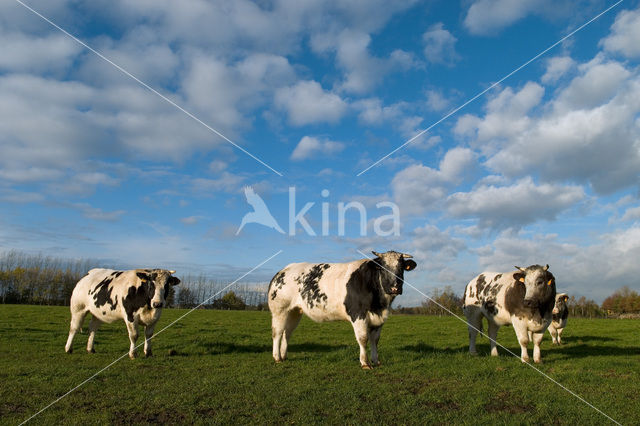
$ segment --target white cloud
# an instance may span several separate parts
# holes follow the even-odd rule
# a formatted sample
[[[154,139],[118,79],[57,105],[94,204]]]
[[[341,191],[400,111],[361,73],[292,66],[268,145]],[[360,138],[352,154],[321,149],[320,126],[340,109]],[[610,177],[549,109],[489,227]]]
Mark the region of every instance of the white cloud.
[[[424,51],[425,56],[429,62],[443,64],[449,66],[453,66],[460,58],[455,49],[455,44],[457,40],[448,30],[444,29],[444,23],[436,23],[429,28],[423,35]]]
[[[547,66],[545,74],[541,77],[541,81],[546,84],[554,83],[561,77],[566,74],[569,70],[575,66],[575,61],[571,57],[567,56],[556,56],[558,57],[553,57],[547,60]]]
[[[311,46],[317,52],[323,54],[330,52],[335,52],[336,58],[336,65],[343,70],[343,79],[338,85],[339,90],[350,93],[363,94],[368,92],[380,83],[387,74],[394,71],[401,71],[419,65],[411,53],[400,50],[394,50],[387,59],[371,55],[369,48],[371,37],[367,32],[350,29],[346,29],[338,33],[320,33],[311,38]]]
[[[508,186],[481,185],[470,192],[458,192],[448,197],[447,204],[447,211],[452,217],[460,218],[477,219],[480,226],[487,228],[494,228],[498,229],[512,227],[517,228],[541,220],[553,221],[562,212],[574,206],[585,198],[584,190],[578,186],[566,186],[546,184],[537,185],[528,177]]]
[[[0,43],[3,47],[3,51],[0,57],[0,70],[12,72],[41,72],[50,74],[67,69],[82,47],[65,35],[56,33],[42,37],[30,36],[24,33],[0,33]]]
[[[450,101],[443,96],[441,92],[433,90],[428,90],[426,93],[426,104],[428,109],[432,111],[439,112],[444,110],[450,106]]]
[[[640,220],[640,206],[636,206],[638,207],[631,207],[627,209],[626,210],[623,215],[621,220],[624,221]]]
[[[295,161],[299,161],[308,159],[317,155],[328,156],[341,151],[344,149],[344,144],[340,142],[330,141],[308,136],[304,136],[299,142],[293,151],[290,158]]]
[[[214,179],[204,178],[193,178],[190,182],[194,194],[200,197],[210,197],[220,192],[233,193],[237,192],[245,180],[245,177],[241,176],[225,171],[223,171],[218,178]]]
[[[464,148],[453,148],[446,153],[439,165],[439,169],[435,169],[419,164],[412,165],[397,173],[392,180],[391,184],[395,202],[400,206],[400,211],[403,216],[418,214],[437,209],[445,199],[449,188],[456,184],[460,183],[465,175],[471,173],[475,168],[475,155],[471,150]]]
[[[299,126],[322,122],[335,123],[341,119],[347,110],[347,105],[338,95],[323,90],[319,83],[315,81],[301,81],[294,85],[278,89],[275,94],[275,105],[279,108],[285,110],[288,114],[289,121],[294,125]]]
[[[472,34],[483,35],[491,34],[507,26],[524,17],[533,11],[540,8],[546,2],[543,0],[475,0],[471,5],[468,10],[464,20],[464,25]]]
[[[640,57],[640,9],[634,10],[625,10],[618,14],[614,23],[611,28],[611,32],[609,36],[600,41],[599,45],[603,47],[607,51],[616,53],[620,53],[629,58],[635,58]]]
[[[188,217],[180,218],[180,222],[181,222],[185,225],[194,225],[198,223],[198,221],[202,218],[199,216],[190,216]]]
[[[437,270],[441,269],[445,266],[453,259],[457,257],[458,253],[465,249],[466,245],[463,239],[452,237],[448,231],[442,231],[436,226],[428,224],[414,229],[412,239],[413,252],[412,253],[420,265],[427,270]]]
[[[93,220],[104,221],[112,222],[118,220],[127,211],[123,210],[118,210],[106,212],[99,208],[94,207],[86,203],[75,203],[68,205],[71,207],[80,210],[85,217]]]

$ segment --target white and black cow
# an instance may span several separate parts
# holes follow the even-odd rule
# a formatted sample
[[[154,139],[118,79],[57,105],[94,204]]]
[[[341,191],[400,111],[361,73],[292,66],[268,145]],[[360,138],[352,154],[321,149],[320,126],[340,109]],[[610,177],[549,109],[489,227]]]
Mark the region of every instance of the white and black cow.
[[[527,347],[529,340],[529,330],[533,333],[532,338],[534,345],[533,356],[536,363],[541,362],[540,343],[545,331],[551,322],[556,293],[555,279],[548,266],[533,265],[526,268],[517,267],[516,271],[506,273],[484,272],[469,282],[465,289],[463,310],[467,319],[470,343],[469,350],[471,354],[476,354],[476,339],[478,331],[482,329],[482,316],[488,319],[488,332],[491,342],[491,356],[497,356],[496,339],[499,327],[512,324],[521,347],[521,361],[529,362]]]
[[[288,343],[303,313],[316,322],[342,320],[351,321],[360,349],[360,364],[363,369],[370,369],[371,365],[367,358],[366,348],[367,342],[371,341],[371,361],[373,365],[379,365],[377,349],[381,328],[388,316],[391,304],[396,296],[402,294],[403,284],[403,273],[414,269],[416,265],[409,255],[392,251],[380,254],[374,251],[375,259],[366,259],[345,263],[296,263],[288,265],[274,276],[270,283],[268,294],[268,302],[272,317],[273,357],[277,363],[286,359]]]
[[[179,284],[180,280],[172,275],[175,271],[159,269],[141,269],[125,271],[119,271],[98,268],[90,270],[76,285],[72,293],[70,305],[71,315],[70,332],[65,348],[66,352],[71,353],[73,339],[76,333],[81,327],[86,314],[90,312],[92,316],[89,326],[89,336],[87,346],[87,351],[93,354],[95,333],[101,323],[109,323],[123,319],[127,327],[130,340],[129,358],[135,358],[135,345],[138,335],[138,324],[145,325],[145,337],[144,352],[146,356],[152,356],[150,341],[153,334],[154,327],[160,316],[171,286]]]
[[[568,295],[565,293],[558,293],[556,297],[555,305],[553,311],[552,321],[548,328],[551,335],[553,344],[562,344],[561,335],[565,327],[566,327],[569,311],[567,303],[568,301]]]

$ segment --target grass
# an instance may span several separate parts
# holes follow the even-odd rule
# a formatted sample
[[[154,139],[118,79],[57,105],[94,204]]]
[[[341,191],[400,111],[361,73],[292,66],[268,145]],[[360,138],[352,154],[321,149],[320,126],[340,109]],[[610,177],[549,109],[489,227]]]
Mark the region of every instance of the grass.
[[[288,361],[276,365],[271,358],[270,313],[197,310],[154,339],[154,358],[123,359],[32,420],[36,424],[233,423],[371,423],[540,424],[603,424],[607,419],[503,350],[498,358],[489,357],[488,339],[478,339],[479,357],[468,356],[466,326],[453,317],[392,316],[383,328],[380,346],[382,366],[369,372],[359,369],[357,345],[349,323],[313,323],[305,317],[293,336]],[[77,334],[72,355],[64,353],[69,317],[68,308],[12,305],[0,305],[0,424],[18,424],[128,351],[128,340],[124,323],[104,324],[96,336],[96,354],[86,354],[86,334]],[[591,320],[570,318],[562,347],[552,347],[548,334],[543,343],[541,370],[623,424],[640,424],[640,346],[640,323],[636,320]],[[503,326],[497,340],[516,353],[520,353],[512,328]],[[165,310],[156,331],[182,315],[185,310]]]

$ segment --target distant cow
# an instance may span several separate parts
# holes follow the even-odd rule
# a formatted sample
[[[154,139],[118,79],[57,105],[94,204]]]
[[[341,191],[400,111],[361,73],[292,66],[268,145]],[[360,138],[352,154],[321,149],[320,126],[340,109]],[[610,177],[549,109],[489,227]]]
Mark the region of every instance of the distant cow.
[[[568,296],[566,293],[559,293],[556,297],[555,305],[553,311],[552,321],[548,328],[551,335],[553,344],[562,344],[561,335],[566,325],[569,312],[567,304]]]
[[[526,268],[517,267],[516,271],[506,273],[484,272],[469,282],[465,289],[464,300],[464,312],[467,319],[470,341],[469,348],[470,354],[476,354],[475,344],[478,331],[482,329],[482,316],[488,319],[488,332],[491,342],[491,356],[497,356],[496,339],[499,327],[512,324],[521,347],[521,359],[524,363],[529,361],[527,346],[529,339],[528,331],[532,332],[534,345],[533,356],[536,363],[541,362],[540,343],[545,331],[551,322],[556,293],[555,278],[548,270],[549,266],[532,265]]]
[[[268,302],[272,317],[273,357],[277,363],[286,359],[288,343],[303,313],[316,322],[342,320],[351,321],[360,349],[360,364],[363,369],[370,369],[371,365],[367,358],[366,348],[367,342],[371,341],[371,361],[373,365],[379,365],[377,349],[381,328],[388,316],[391,303],[397,295],[402,294],[403,282],[403,273],[414,269],[416,265],[409,255],[392,251],[382,253],[372,252],[377,257],[372,260],[366,259],[345,263],[296,263],[288,265],[274,276],[270,283],[268,294]]]
[[[135,358],[135,345],[138,335],[138,324],[145,325],[145,337],[144,352],[146,356],[152,356],[150,341],[156,323],[160,317],[162,308],[165,304],[171,286],[179,284],[181,280],[171,275],[176,272],[160,269],[141,269],[125,271],[118,271],[107,269],[91,269],[76,285],[73,291],[70,304],[71,316],[70,332],[65,348],[66,352],[71,353],[73,339],[76,333],[81,327],[87,312],[93,315],[89,325],[89,336],[87,346],[87,351],[93,354],[95,333],[101,323],[111,323],[117,320],[123,319],[127,327],[130,340],[129,358]]]

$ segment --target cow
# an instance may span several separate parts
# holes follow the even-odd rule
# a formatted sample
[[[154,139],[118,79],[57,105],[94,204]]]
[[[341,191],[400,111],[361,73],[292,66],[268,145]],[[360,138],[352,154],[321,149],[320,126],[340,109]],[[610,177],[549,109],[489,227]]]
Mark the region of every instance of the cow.
[[[270,283],[268,293],[268,302],[272,317],[273,357],[277,364],[287,358],[287,349],[292,334],[299,322],[303,313],[316,322],[343,320],[351,322],[360,350],[359,362],[362,368],[367,369],[380,365],[377,348],[382,326],[389,315],[390,306],[395,297],[402,294],[404,271],[412,271],[417,265],[410,255],[393,251],[378,253],[374,251],[375,259],[365,259],[344,263],[294,263],[288,265],[274,276]],[[366,347],[368,340],[371,344],[371,363],[368,362]]]
[[[560,345],[562,344],[561,335],[566,325],[569,312],[567,304],[568,296],[566,293],[559,293],[556,297],[555,305],[553,311],[552,321],[548,328],[552,338],[552,343]]]
[[[90,312],[92,316],[89,326],[89,335],[87,345],[87,352],[94,353],[94,338],[97,330],[102,322],[111,323],[117,320],[124,320],[128,331],[130,342],[129,357],[133,360],[136,356],[135,345],[138,335],[138,324],[145,325],[145,337],[144,350],[145,356],[151,356],[152,352],[150,343],[156,323],[159,319],[171,287],[180,283],[180,279],[171,275],[176,271],[160,269],[140,269],[124,271],[96,268],[89,271],[76,285],[72,293],[70,304],[71,315],[70,330],[65,349],[66,353],[72,353],[72,344],[75,335],[82,325],[86,314]]]
[[[475,345],[477,334],[482,328],[482,316],[488,319],[488,330],[492,356],[497,356],[496,339],[499,327],[505,325],[513,325],[521,350],[521,362],[529,362],[527,347],[529,340],[529,331],[531,331],[534,344],[533,354],[534,362],[541,363],[540,344],[545,331],[551,322],[556,293],[555,279],[548,266],[532,265],[526,268],[516,267],[516,271],[505,273],[483,272],[468,283],[465,289],[463,310],[467,320],[469,336],[469,352],[473,355],[477,354]]]

